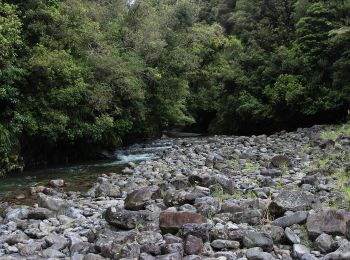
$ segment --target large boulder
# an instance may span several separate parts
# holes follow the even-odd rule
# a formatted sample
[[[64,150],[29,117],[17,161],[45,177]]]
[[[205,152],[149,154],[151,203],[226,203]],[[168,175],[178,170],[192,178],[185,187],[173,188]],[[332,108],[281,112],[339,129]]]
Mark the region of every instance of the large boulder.
[[[191,212],[184,212],[186,211],[178,212],[166,211],[162,211],[160,214],[159,219],[159,223],[160,229],[164,232],[176,232],[185,224],[192,223],[201,224],[206,222],[205,218],[201,215],[197,213]]]
[[[315,238],[323,233],[331,235],[345,235],[349,237],[350,233],[350,212],[343,210],[323,210],[310,215],[309,216],[306,225],[308,233],[311,238]]]
[[[153,187],[149,187],[136,190],[128,194],[125,200],[125,208],[131,210],[139,210],[144,209],[145,206],[147,202],[153,199],[161,197],[160,196],[159,191],[159,187],[155,186]]]
[[[300,211],[307,210],[311,209],[311,206],[315,203],[315,199],[313,195],[297,189],[293,189],[289,190],[282,190],[271,203],[269,207],[271,214],[278,217],[283,215],[286,211]]]

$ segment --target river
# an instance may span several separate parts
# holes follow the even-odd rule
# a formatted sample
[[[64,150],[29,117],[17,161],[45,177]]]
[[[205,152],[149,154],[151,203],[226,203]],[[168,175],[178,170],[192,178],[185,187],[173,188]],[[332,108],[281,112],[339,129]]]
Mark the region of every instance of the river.
[[[155,140],[139,144],[135,144],[120,150],[116,150],[112,159],[100,161],[91,161],[79,164],[58,166],[57,167],[43,168],[32,170],[27,170],[21,173],[11,174],[0,178],[0,201],[11,201],[12,203],[31,204],[30,187],[42,185],[47,186],[50,180],[57,179],[63,179],[66,184],[63,190],[70,191],[75,191],[86,192],[101,174],[112,172],[118,173],[130,162],[138,162],[157,158],[165,150],[170,148],[174,145],[181,143],[183,139],[166,139],[162,140]],[[24,199],[17,200],[15,196],[24,195]]]

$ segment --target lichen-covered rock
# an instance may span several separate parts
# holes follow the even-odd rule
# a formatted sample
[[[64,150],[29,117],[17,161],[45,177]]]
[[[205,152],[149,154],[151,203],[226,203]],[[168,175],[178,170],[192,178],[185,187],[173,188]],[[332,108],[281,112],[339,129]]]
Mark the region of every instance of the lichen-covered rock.
[[[315,238],[323,233],[334,235],[345,235],[350,236],[350,212],[343,210],[323,210],[309,215],[306,225],[308,233],[311,238]]]

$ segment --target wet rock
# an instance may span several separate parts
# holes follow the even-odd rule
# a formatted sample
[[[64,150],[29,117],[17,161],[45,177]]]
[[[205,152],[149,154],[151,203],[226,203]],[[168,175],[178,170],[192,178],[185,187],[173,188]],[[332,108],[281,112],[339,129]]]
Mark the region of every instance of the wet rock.
[[[331,251],[332,249],[332,242],[333,244],[332,238],[330,235],[326,234],[322,234],[318,236],[314,242],[314,248],[322,253],[326,253]]]
[[[267,234],[262,232],[251,231],[247,231],[244,236],[243,238],[243,242],[244,246],[248,248],[259,247],[263,248],[265,250],[271,250],[273,245],[273,241],[271,237]]]
[[[224,249],[238,249],[240,245],[241,244],[237,241],[227,240],[217,239],[219,240],[213,240],[215,241],[211,242],[211,246],[215,249],[221,250]]]
[[[156,187],[150,187],[137,190],[134,191],[128,194],[125,200],[125,208],[131,210],[140,210],[145,208],[146,203],[153,199],[155,199],[159,197],[159,187],[154,186]]]
[[[184,245],[184,250],[187,255],[191,255],[198,254],[201,252],[203,246],[203,242],[202,239],[192,235],[188,235],[185,240]]]
[[[308,213],[307,211],[300,211],[275,219],[276,220],[272,221],[271,225],[279,226],[284,228],[285,227],[289,227],[295,224],[300,224],[305,223],[307,219]]]
[[[323,233],[334,235],[349,235],[350,213],[343,210],[323,210],[310,215],[309,216],[306,225],[308,233],[311,238],[315,238]]]
[[[55,179],[57,180],[50,180],[49,184],[53,187],[55,188],[60,187],[66,186],[65,185],[65,184],[64,180],[60,179]]]
[[[185,224],[192,223],[201,224],[205,222],[205,218],[201,215],[197,213],[189,212],[179,212],[163,211],[160,213],[159,220],[159,226],[162,231],[167,233],[176,232]]]
[[[281,216],[287,211],[298,211],[307,210],[311,209],[311,205],[315,202],[314,196],[311,194],[309,194],[300,190],[282,190],[277,196],[271,203],[269,208],[271,213],[276,216]]]

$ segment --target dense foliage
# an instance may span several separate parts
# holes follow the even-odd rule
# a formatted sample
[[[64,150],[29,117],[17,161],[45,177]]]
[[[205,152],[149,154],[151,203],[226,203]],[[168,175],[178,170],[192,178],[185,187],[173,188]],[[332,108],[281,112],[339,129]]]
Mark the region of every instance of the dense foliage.
[[[260,132],[341,118],[345,115],[350,103],[350,0],[170,0],[111,0],[107,1],[89,0],[0,0],[0,173],[20,168],[23,164],[21,157],[27,162],[43,162],[52,161],[65,155],[67,159],[86,156],[93,151],[119,145],[125,137],[153,135],[166,128],[191,126],[202,131],[208,130],[217,133]]]

